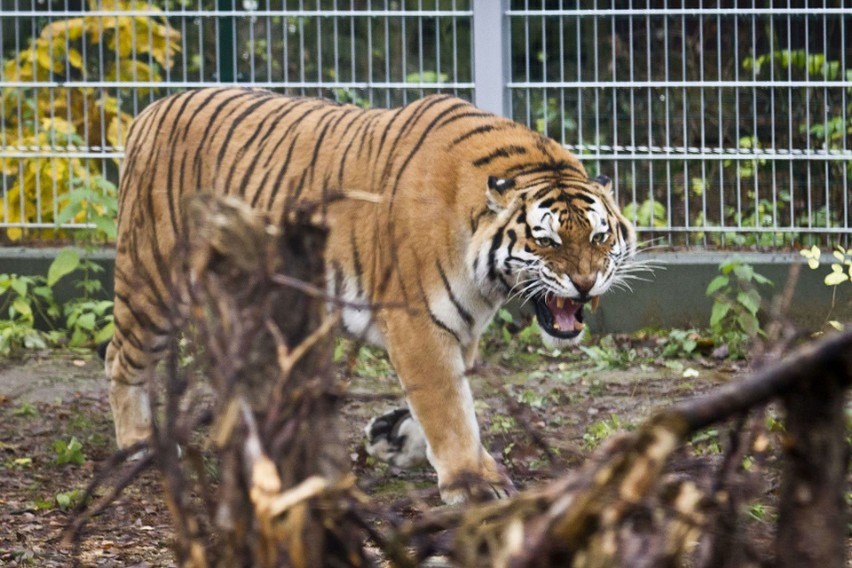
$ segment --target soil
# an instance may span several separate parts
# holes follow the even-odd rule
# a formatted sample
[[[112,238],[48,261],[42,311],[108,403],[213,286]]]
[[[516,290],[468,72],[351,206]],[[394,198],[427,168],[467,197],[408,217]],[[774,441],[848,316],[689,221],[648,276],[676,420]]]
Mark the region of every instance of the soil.
[[[0,361],[0,566],[71,566],[75,555],[83,566],[122,567],[173,566],[171,523],[156,472],[149,471],[123,492],[114,505],[88,522],[79,550],[62,544],[62,533],[71,517],[68,505],[78,498],[96,472],[104,468],[115,447],[102,363],[92,352],[52,351],[32,354],[17,360]],[[636,426],[656,409],[686,397],[699,395],[742,374],[742,365],[700,357],[683,360],[661,359],[660,339],[615,338],[555,357],[513,338],[507,343],[492,337],[484,347],[484,362],[471,377],[486,446],[501,457],[519,487],[529,487],[565,473],[578,466],[609,434]],[[340,364],[340,373],[350,382],[350,395],[342,410],[348,429],[353,467],[362,487],[377,500],[390,503],[417,488],[434,488],[436,478],[429,467],[399,472],[366,458],[361,434],[369,418],[403,404],[393,371],[380,352],[362,347],[355,366]],[[727,438],[713,429],[684,449],[692,465],[710,471],[718,467]],[[759,501],[746,516],[750,529],[769,529],[773,518],[772,495],[765,484],[756,490]],[[78,463],[58,463],[68,454],[80,454]],[[66,447],[73,437],[81,446],[76,452]],[[66,451],[56,448],[64,442]]]

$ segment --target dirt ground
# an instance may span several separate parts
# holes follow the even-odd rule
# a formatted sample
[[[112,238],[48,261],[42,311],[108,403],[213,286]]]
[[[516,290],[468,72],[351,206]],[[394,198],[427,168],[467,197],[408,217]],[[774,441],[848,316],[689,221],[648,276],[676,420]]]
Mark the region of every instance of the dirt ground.
[[[147,472],[108,509],[88,524],[78,551],[61,545],[61,534],[70,517],[69,510],[96,472],[103,468],[115,445],[101,361],[91,352],[54,351],[30,354],[19,360],[0,360],[0,566],[69,566],[76,553],[83,566],[172,566],[170,516],[160,495],[160,484],[155,472]],[[744,364],[715,360],[708,356],[688,359],[663,359],[664,341],[655,336],[593,340],[584,349],[554,355],[517,339],[491,338],[484,346],[484,362],[471,378],[486,446],[503,460],[519,487],[528,487],[565,473],[580,464],[606,437],[620,430],[631,429],[659,408],[686,397],[698,395],[745,374]],[[340,371],[349,382],[351,395],[344,408],[354,469],[363,488],[374,498],[389,503],[406,495],[413,488],[433,488],[436,476],[429,468],[396,472],[365,457],[361,432],[369,418],[401,404],[396,378],[381,352],[362,347],[353,369],[340,364]],[[691,465],[709,471],[718,467],[726,441],[723,428],[699,435],[684,451]],[[751,529],[769,530],[774,520],[773,491],[776,476],[770,471],[755,490],[756,500],[744,514]],[[551,457],[534,440],[533,431],[549,447]],[[390,395],[370,401],[363,393]]]

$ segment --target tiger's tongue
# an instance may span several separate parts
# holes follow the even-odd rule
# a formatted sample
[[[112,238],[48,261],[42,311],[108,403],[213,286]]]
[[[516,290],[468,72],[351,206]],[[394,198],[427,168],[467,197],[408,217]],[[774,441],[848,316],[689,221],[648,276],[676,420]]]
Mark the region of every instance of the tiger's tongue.
[[[555,328],[564,331],[579,330],[585,327],[583,323],[577,320],[576,315],[582,304],[573,301],[569,299],[553,297],[551,296],[546,300],[546,304],[553,317],[553,324]]]

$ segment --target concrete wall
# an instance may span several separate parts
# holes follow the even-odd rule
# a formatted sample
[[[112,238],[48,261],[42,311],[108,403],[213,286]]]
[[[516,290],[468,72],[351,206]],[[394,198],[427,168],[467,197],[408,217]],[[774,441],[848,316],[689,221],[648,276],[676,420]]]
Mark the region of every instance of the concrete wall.
[[[659,253],[642,257],[656,261],[659,265],[647,282],[632,283],[633,292],[615,291],[602,297],[599,310],[588,319],[594,332],[629,332],[648,327],[673,328],[706,328],[713,300],[705,296],[706,285],[718,274],[718,265],[729,257],[737,256],[775,283],[775,287],[763,294],[765,299],[781,292],[787,279],[791,264],[804,262],[798,253],[750,253],[691,252],[687,253]],[[813,330],[821,329],[827,318],[848,322],[852,321],[852,285],[844,284],[835,289],[824,286],[823,281],[832,257],[826,255],[821,266],[816,272],[803,265],[796,290],[790,316],[794,322]],[[44,274],[56,253],[56,249],[36,249],[8,247],[0,249],[0,273]],[[114,252],[108,250],[94,252],[93,257],[107,269],[101,276],[107,291],[112,289]],[[58,285],[56,291],[58,298],[68,298],[75,292],[70,277]]]
[[[720,263],[735,256],[754,267],[755,271],[775,282],[774,288],[762,291],[763,298],[770,299],[784,290],[792,263],[803,263],[803,258],[797,253],[753,253],[691,252],[687,253],[662,253],[645,256],[657,260],[660,265],[648,282],[639,282],[633,285],[633,293],[616,291],[602,297],[599,309],[593,317],[592,329],[597,331],[628,332],[647,327],[680,328],[707,327],[713,300],[705,295],[706,286],[717,275]],[[827,317],[843,321],[852,321],[852,285],[839,286],[836,290],[824,285],[823,279],[830,270],[828,264],[832,257],[826,255],[820,268],[812,270],[805,265],[801,268],[789,316],[796,323],[812,330],[822,329]]]

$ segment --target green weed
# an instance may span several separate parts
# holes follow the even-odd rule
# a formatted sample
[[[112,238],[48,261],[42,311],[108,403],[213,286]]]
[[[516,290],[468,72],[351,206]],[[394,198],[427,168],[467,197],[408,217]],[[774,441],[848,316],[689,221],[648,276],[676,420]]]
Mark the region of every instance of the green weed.
[[[715,344],[727,346],[729,358],[743,358],[752,340],[763,333],[757,316],[762,303],[760,288],[773,285],[769,279],[756,272],[752,266],[736,258],[722,262],[719,269],[720,273],[708,284],[706,295],[714,299],[710,322]]]
[[[68,441],[58,440],[54,441],[52,448],[55,454],[54,461],[55,465],[64,465],[68,464],[81,465],[85,462],[86,458],[82,445],[75,436]]]
[[[584,448],[590,451],[594,450],[607,438],[618,432],[633,429],[632,425],[623,425],[619,416],[615,414],[611,414],[609,418],[595,422],[587,426],[586,430],[583,435],[583,444]]]

